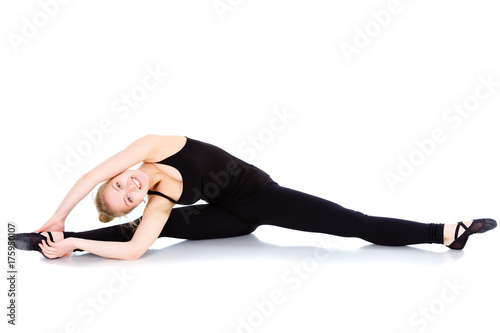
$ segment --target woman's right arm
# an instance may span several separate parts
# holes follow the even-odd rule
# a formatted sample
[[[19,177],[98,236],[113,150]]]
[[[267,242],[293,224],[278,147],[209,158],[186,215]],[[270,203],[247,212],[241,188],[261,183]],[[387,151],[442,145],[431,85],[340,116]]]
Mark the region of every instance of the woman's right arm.
[[[33,232],[52,231],[64,231],[65,220],[66,218],[79,201],[81,201],[85,196],[89,194],[96,184],[88,178],[88,173],[78,179],[78,181],[74,184],[53,215],[43,226]]]
[[[65,220],[74,207],[93,190],[95,186],[104,181],[110,179],[133,166],[144,161],[148,161],[154,152],[161,137],[156,135],[147,135],[135,141],[126,148],[108,159],[81,177],[70,190],[61,203],[51,218],[40,228],[34,232],[51,231],[64,231],[64,226]]]
[[[87,173],[78,179],[77,181],[69,191],[53,215],[43,226],[33,232],[52,231],[64,231],[65,221],[67,217],[72,210],[82,199],[86,197],[99,182]]]

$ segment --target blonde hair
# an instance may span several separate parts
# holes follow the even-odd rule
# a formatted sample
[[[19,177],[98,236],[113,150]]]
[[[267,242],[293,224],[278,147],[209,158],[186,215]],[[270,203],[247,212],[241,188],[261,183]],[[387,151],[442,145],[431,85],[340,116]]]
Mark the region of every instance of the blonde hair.
[[[106,223],[112,221],[116,217],[123,216],[131,212],[133,208],[127,211],[121,212],[116,212],[110,209],[110,208],[104,199],[104,191],[108,184],[110,183],[111,179],[110,179],[105,182],[99,187],[94,200],[96,205],[96,208],[99,214],[98,218],[100,222]]]

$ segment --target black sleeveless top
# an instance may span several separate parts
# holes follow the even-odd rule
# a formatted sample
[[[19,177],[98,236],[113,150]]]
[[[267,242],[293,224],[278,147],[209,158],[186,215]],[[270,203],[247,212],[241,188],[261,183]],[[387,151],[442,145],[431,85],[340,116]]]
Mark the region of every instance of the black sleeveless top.
[[[228,206],[246,198],[267,185],[274,182],[267,173],[252,165],[232,155],[220,148],[210,144],[186,137],[188,142],[176,153],[156,163],[172,166],[181,173],[183,184],[183,191],[177,202],[159,192],[149,191],[148,193],[162,196],[176,203],[184,205],[192,204],[201,199],[209,203],[221,206]]]

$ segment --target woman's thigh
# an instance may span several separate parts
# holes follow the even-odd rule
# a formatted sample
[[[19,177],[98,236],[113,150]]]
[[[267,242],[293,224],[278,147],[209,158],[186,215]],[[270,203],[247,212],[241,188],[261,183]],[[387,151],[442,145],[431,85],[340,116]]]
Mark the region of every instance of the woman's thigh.
[[[324,232],[344,236],[353,236],[352,225],[362,223],[365,219],[366,215],[356,211],[345,208],[335,203],[319,197],[278,185],[274,185],[259,192],[255,197],[240,205],[235,207],[229,208],[228,212],[246,223],[256,225],[273,225],[297,230],[315,232]]]
[[[195,240],[232,237],[249,234],[255,230],[257,226],[243,222],[225,210],[217,206],[209,204],[203,204],[181,207],[172,209],[170,216],[161,232],[160,237],[170,237]]]

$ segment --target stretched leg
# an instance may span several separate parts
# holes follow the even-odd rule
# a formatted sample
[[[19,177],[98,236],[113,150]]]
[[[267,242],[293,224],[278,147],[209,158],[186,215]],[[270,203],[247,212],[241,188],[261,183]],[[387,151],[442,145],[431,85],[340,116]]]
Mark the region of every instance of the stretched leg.
[[[170,237],[193,240],[211,239],[232,237],[246,235],[254,231],[258,227],[256,225],[245,223],[240,220],[223,209],[214,205],[207,204],[203,205],[195,205],[178,208],[174,208],[171,213],[169,218],[162,231],[159,237]]]
[[[193,240],[232,237],[249,234],[255,230],[256,226],[244,223],[217,206],[206,204],[204,205],[198,205],[181,207],[173,209],[159,237],[170,237]],[[93,240],[110,241],[129,241],[132,237],[135,231],[133,224],[139,222],[139,218],[137,221],[81,232],[64,232],[64,238],[73,237]]]
[[[347,209],[333,202],[291,189],[275,185],[263,190],[254,198],[239,206],[228,209],[231,213],[240,219],[248,223],[273,225],[303,231],[318,232],[347,237],[358,237],[375,244],[396,246],[423,243],[438,243],[443,244],[443,230],[444,224],[429,224],[391,218],[369,216],[354,210]]]

